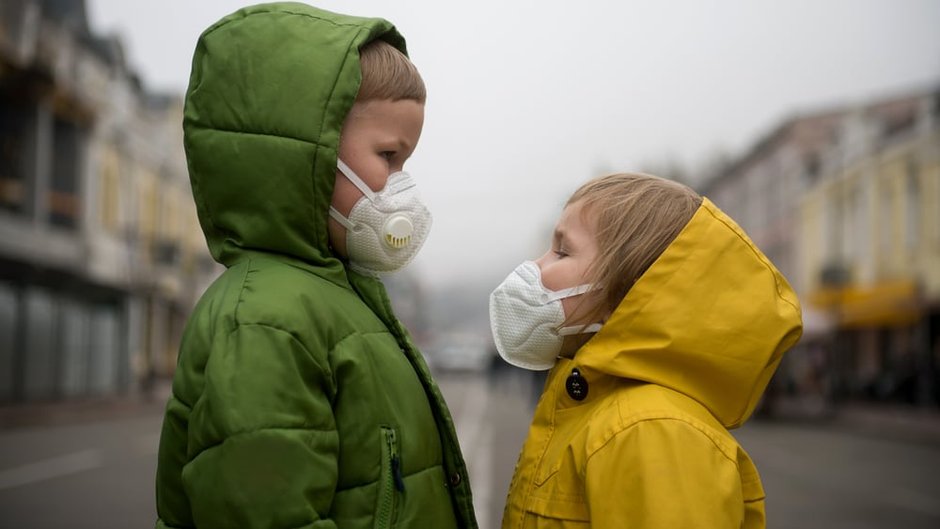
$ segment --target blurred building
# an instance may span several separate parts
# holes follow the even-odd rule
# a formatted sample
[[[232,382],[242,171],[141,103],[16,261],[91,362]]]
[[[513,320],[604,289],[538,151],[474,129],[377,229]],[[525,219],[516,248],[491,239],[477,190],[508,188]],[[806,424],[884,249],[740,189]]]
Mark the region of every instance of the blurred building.
[[[830,109],[786,120],[745,154],[709,178],[700,190],[736,219],[793,285],[803,302],[805,332],[800,345],[786,357],[771,391],[816,392],[830,402],[840,399],[898,401],[931,406],[938,405],[940,263],[940,90],[930,90],[867,104]]]
[[[743,156],[720,168],[699,190],[742,226],[757,245],[776,265],[797,291],[801,291],[803,281],[797,265],[800,253],[800,199],[816,184],[821,159],[834,142],[836,128],[842,115],[841,111],[828,111],[787,120],[758,142]]]
[[[6,0],[0,4],[0,403],[109,394],[136,389],[173,370],[179,337],[189,309],[217,271],[207,251],[193,205],[182,147],[182,103],[179,97],[150,94],[126,64],[119,40],[90,34],[82,0]]]
[[[840,120],[835,143],[823,158],[816,183],[803,197],[802,254],[799,265],[806,282],[803,290],[810,305],[826,311],[834,323],[838,338],[831,355],[837,393],[844,397],[937,406],[940,365],[940,90],[887,100],[852,109]]]

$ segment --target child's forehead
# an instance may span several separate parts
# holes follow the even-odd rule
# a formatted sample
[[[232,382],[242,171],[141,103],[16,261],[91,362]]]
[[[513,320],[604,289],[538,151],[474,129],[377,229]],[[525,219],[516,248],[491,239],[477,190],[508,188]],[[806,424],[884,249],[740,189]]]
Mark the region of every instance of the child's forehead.
[[[386,143],[404,143],[410,148],[414,147],[422,131],[424,119],[424,108],[423,103],[407,100],[392,101],[388,100],[373,100],[362,102],[357,102],[350,111],[344,124],[344,131],[347,136],[363,137],[369,141],[376,141]]]
[[[592,213],[592,208],[586,206],[585,202],[580,200],[579,201],[569,204],[564,208],[555,226],[554,234],[556,238],[572,237],[587,234],[592,234],[594,231],[594,216]]]
[[[595,206],[582,199],[568,204],[564,208],[559,218],[559,223],[563,220],[585,225],[591,224],[595,216]]]
[[[349,116],[371,117],[374,118],[392,117],[403,113],[408,114],[419,112],[423,113],[425,106],[424,102],[411,99],[400,99],[396,100],[386,99],[369,99],[356,101],[351,108],[349,112]]]

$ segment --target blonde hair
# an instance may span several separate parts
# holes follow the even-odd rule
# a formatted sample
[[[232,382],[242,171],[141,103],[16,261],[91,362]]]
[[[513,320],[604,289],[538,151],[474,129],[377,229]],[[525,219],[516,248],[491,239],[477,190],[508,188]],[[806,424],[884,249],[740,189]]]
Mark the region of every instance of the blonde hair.
[[[360,49],[360,63],[362,78],[356,101],[361,102],[377,100],[413,100],[423,104],[426,99],[426,91],[424,83],[417,69],[407,56],[389,43],[381,40],[376,40],[367,44]]]
[[[598,249],[598,255],[587,271],[586,281],[597,286],[601,296],[600,301],[579,303],[569,320],[577,319],[586,322],[596,322],[608,315],[617,307],[633,285],[665,250],[688,223],[702,203],[702,196],[681,183],[650,175],[634,173],[620,173],[594,179],[581,186],[569,199],[565,207],[581,201],[584,219],[593,229]]]

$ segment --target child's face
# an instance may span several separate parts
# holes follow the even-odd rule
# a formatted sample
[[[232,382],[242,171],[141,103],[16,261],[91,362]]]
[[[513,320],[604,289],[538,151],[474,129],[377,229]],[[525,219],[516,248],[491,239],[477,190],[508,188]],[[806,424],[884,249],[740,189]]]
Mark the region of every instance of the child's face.
[[[344,123],[340,138],[339,157],[374,191],[380,191],[385,185],[390,174],[401,171],[417,145],[423,128],[424,114],[424,104],[411,100],[373,100],[354,104]],[[355,186],[337,170],[331,205],[347,218],[354,205],[364,196]],[[331,244],[341,257],[348,257],[346,246],[346,229],[330,216],[328,223],[328,228]]]
[[[539,266],[543,285],[549,289],[555,291],[580,285],[587,281],[586,272],[597,256],[598,252],[593,224],[589,215],[584,215],[581,201],[566,207],[556,225],[550,249],[535,262]],[[561,299],[566,316],[570,316],[584,296],[589,296],[591,293]],[[592,322],[571,322],[575,323],[594,323]]]

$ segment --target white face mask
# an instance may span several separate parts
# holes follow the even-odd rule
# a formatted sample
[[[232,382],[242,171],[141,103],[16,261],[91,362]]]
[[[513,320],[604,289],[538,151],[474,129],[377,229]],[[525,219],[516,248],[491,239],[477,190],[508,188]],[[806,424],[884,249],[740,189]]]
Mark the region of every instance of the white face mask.
[[[566,321],[561,299],[579,295],[591,290],[593,286],[586,284],[557,291],[548,290],[541,283],[540,269],[535,262],[527,261],[517,267],[491,294],[489,306],[491,326],[497,350],[504,360],[515,366],[532,370],[546,370],[553,366],[560,351],[564,336],[599,331],[601,324],[560,327]]]
[[[429,233],[432,220],[430,213],[421,200],[412,177],[404,172],[397,172],[390,175],[384,188],[378,192],[373,191],[343,162],[339,160],[337,169],[365,195],[353,206],[348,219],[331,206],[329,215],[346,228],[347,251],[350,267],[358,272],[373,275],[398,271],[411,261],[423,245]]]

